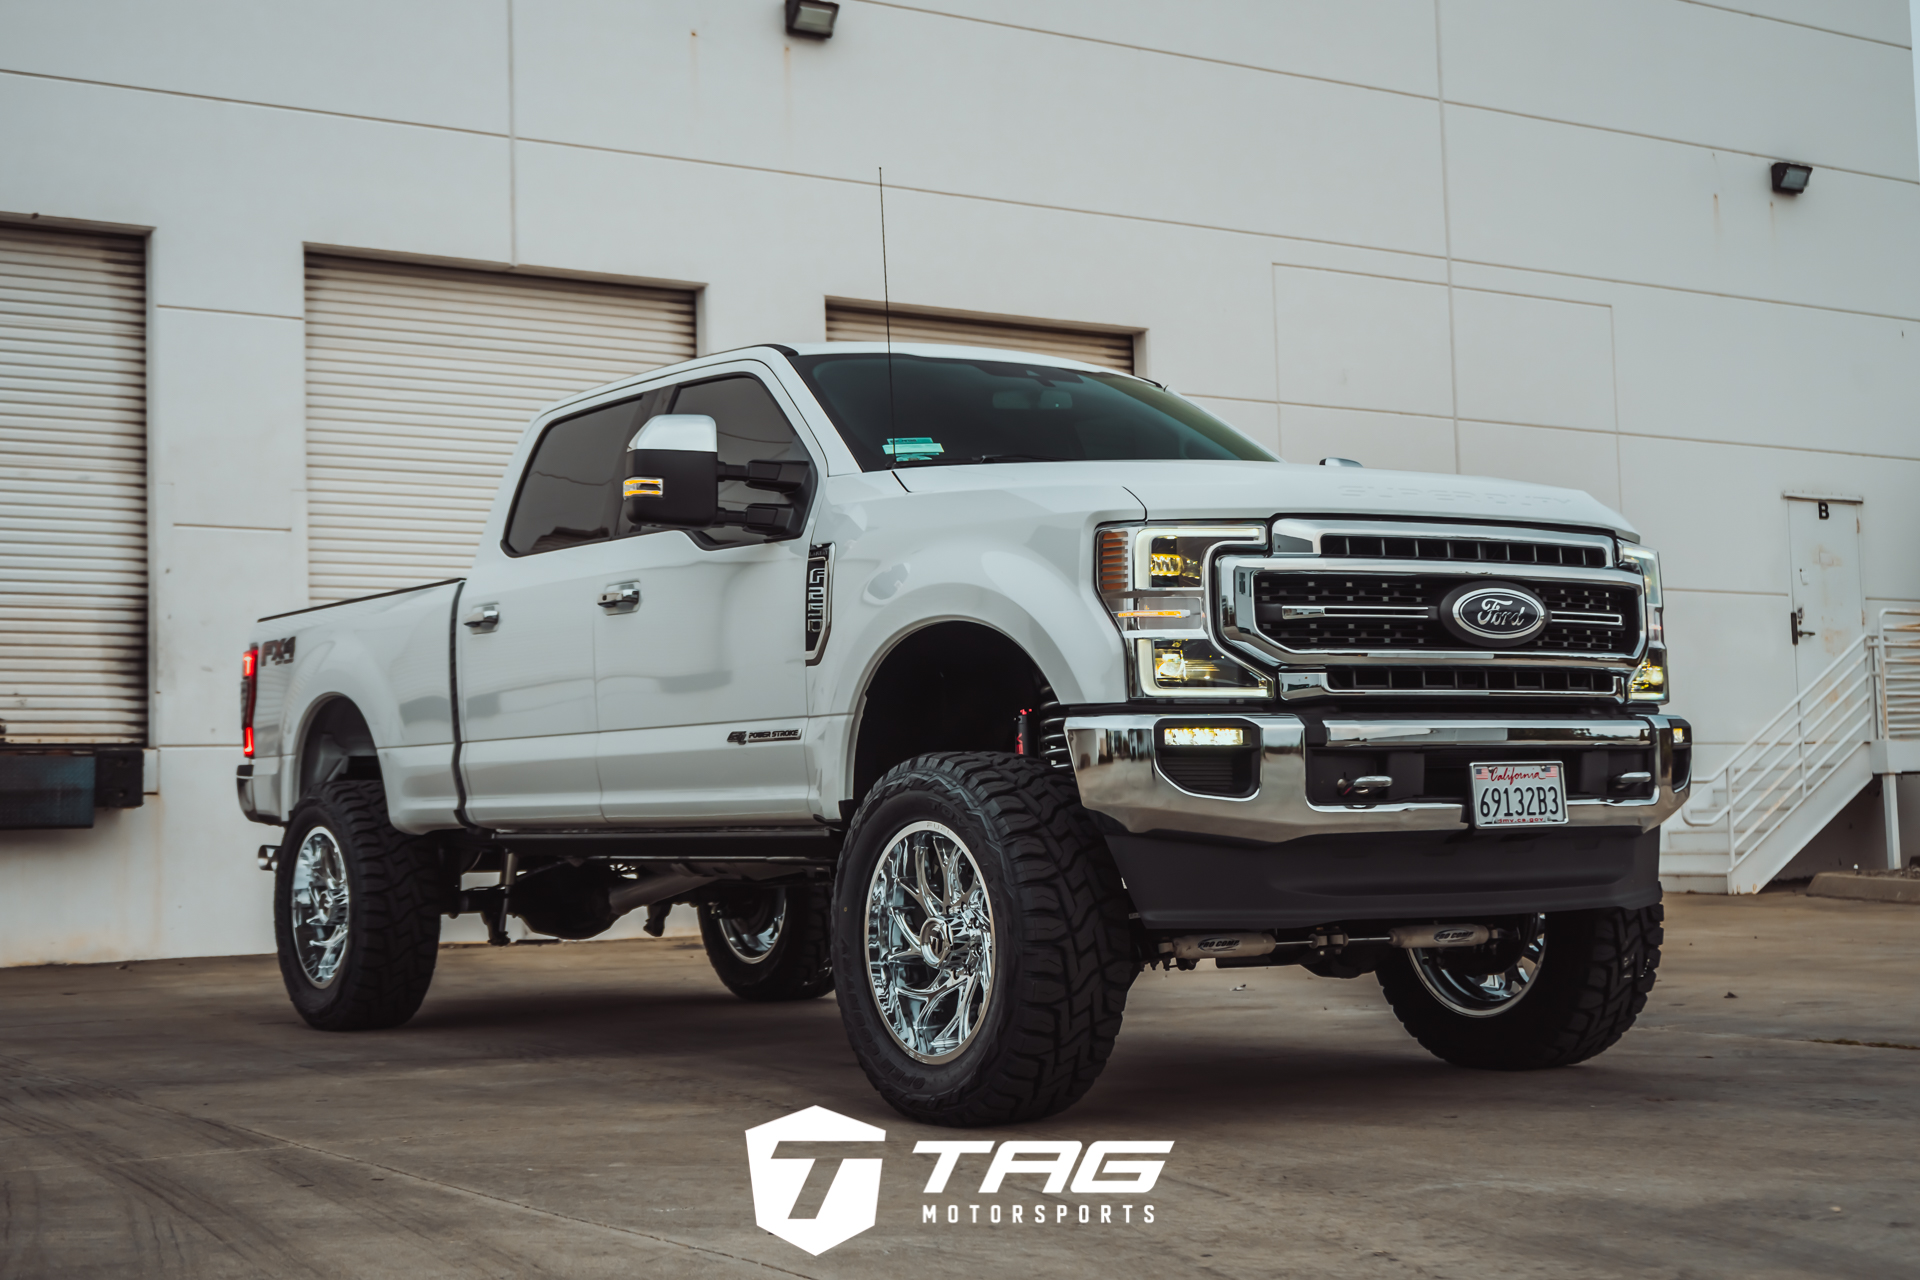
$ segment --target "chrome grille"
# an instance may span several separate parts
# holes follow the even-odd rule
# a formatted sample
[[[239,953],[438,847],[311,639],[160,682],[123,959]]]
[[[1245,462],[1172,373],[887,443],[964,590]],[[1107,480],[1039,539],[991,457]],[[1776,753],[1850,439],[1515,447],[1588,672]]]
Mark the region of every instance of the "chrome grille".
[[[1454,588],[1486,579],[1446,574],[1369,574],[1319,571],[1311,572],[1262,572],[1255,577],[1255,625],[1271,641],[1296,652],[1367,650],[1458,650],[1463,646],[1439,621],[1440,602]],[[1626,586],[1577,582],[1544,582],[1529,576],[1525,583],[1548,607],[1551,619],[1541,635],[1519,647],[1532,651],[1624,655],[1634,651],[1640,626],[1636,590]]]

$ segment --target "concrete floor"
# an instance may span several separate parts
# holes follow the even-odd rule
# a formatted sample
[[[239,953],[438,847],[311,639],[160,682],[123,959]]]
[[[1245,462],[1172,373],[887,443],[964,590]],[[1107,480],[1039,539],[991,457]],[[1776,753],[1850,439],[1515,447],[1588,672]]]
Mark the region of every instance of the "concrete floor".
[[[1756,898],[1670,900],[1666,958],[1649,1012],[1621,1045],[1584,1067],[1522,1076],[1461,1071],[1432,1060],[1398,1029],[1372,980],[1319,980],[1293,969],[1148,974],[1136,985],[1114,1063],[1086,1102],[1048,1123],[975,1135],[912,1126],[881,1105],[850,1058],[831,998],[801,1006],[752,1007],[729,996],[686,940],[444,951],[436,987],[414,1023],[396,1032],[325,1036],[296,1021],[267,957],[0,971],[0,1276],[855,1276],[1299,1276],[1888,1277],[1920,1274],[1920,908],[1769,893]],[[888,1130],[878,1226],[816,1258],[754,1227],[742,1130],[817,1103]],[[1033,1204],[1098,1204],[1104,1197],[1039,1195],[1032,1175],[1001,1196],[974,1195],[984,1156],[962,1164],[947,1196],[921,1194],[932,1160],[911,1153],[916,1138],[1011,1137],[1174,1139],[1160,1184],[1134,1202],[1133,1223],[1030,1222]],[[969,1205],[1028,1205],[1026,1225],[971,1225]],[[963,1223],[922,1224],[921,1205],[952,1203]]]

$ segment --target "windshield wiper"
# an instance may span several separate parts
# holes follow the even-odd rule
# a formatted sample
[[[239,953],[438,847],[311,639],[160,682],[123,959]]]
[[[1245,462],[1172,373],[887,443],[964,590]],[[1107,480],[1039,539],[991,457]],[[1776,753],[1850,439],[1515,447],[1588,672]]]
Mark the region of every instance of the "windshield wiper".
[[[938,457],[900,460],[893,463],[896,468],[919,466],[967,465],[1013,462],[1068,461],[1061,457],[1024,453],[995,453],[958,457]]]

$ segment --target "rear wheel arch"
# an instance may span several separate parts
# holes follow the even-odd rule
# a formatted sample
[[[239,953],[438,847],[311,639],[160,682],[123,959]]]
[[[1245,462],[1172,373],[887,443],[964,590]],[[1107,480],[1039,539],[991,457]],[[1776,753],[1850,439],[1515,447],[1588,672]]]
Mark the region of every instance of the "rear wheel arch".
[[[316,701],[308,710],[296,759],[297,789],[293,798],[296,803],[315,794],[324,783],[336,780],[380,781],[377,747],[366,718],[355,703],[345,695],[328,695]]]

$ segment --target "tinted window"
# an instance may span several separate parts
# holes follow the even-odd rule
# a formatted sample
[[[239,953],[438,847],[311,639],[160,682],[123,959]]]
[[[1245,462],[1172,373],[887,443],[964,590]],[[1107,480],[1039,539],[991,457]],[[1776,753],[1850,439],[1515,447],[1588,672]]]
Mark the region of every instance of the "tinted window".
[[[737,465],[756,460],[809,461],[809,457],[784,413],[760,381],[750,375],[733,375],[680,387],[669,412],[677,414],[704,414],[716,419],[720,462]],[[748,488],[742,482],[727,481],[718,488],[721,507],[738,509],[754,503],[787,505],[793,498]],[[702,536],[713,542],[735,544],[763,541],[765,536],[737,529],[714,529]]]
[[[795,361],[865,470],[991,461],[1222,459],[1275,461],[1272,455],[1196,406],[1149,383],[1123,375],[1072,370],[1038,363],[897,355],[851,354],[802,357]]]
[[[537,445],[517,497],[505,543],[515,555],[543,552],[610,538],[617,527],[626,445],[645,419],[652,416],[667,393],[655,391],[632,400],[590,411],[552,424]]]

